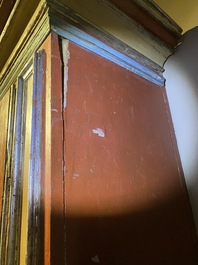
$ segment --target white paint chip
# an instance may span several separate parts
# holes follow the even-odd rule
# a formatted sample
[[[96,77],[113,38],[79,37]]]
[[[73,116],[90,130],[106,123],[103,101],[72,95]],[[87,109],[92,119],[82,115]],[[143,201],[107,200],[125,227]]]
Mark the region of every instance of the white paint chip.
[[[98,135],[100,137],[105,137],[105,135],[104,131],[100,128],[95,128],[97,129],[92,129],[92,131],[93,133]]]
[[[92,262],[95,263],[100,263],[100,261],[98,255],[94,255],[96,256],[92,257]]]
[[[78,173],[74,173],[73,176],[73,178],[75,178],[79,177],[79,174]]]

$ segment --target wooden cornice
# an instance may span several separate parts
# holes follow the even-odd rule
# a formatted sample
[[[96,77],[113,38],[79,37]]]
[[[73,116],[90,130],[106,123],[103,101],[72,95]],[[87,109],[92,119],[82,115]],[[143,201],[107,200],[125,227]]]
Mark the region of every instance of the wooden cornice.
[[[11,85],[25,64],[42,43],[50,31],[55,31],[61,36],[117,63],[129,70],[159,85],[163,86],[164,80],[162,76],[163,70],[163,65],[166,60],[174,51],[174,49],[180,41],[181,29],[158,7],[150,0],[44,0],[16,0],[15,4],[0,35],[0,94],[5,91],[7,86]]]
[[[150,32],[171,47],[174,48],[180,43],[182,30],[163,10],[152,1],[138,0],[108,0],[117,6],[121,10],[130,17],[137,22],[143,26],[146,30]]]

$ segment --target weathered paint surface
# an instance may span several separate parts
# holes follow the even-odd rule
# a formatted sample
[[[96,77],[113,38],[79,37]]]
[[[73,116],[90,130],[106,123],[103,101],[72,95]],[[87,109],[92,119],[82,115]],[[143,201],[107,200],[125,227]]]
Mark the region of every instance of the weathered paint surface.
[[[50,233],[51,241],[51,265],[63,264],[64,256],[65,245],[64,238],[65,238],[64,231],[64,205],[63,192],[64,194],[63,185],[63,131],[62,108],[62,66],[60,53],[59,48],[58,36],[55,34],[51,34],[51,108],[58,111],[51,111],[51,229]]]
[[[46,51],[46,90],[43,96],[44,103],[43,104],[43,112],[45,117],[43,120],[43,140],[42,145],[43,145],[42,184],[42,200],[43,204],[44,226],[44,265],[51,265],[64,264],[65,255],[64,214],[64,203],[63,196],[64,192],[63,187],[63,130],[62,107],[62,64],[59,49],[58,37],[55,33],[51,33],[40,48]]]
[[[164,79],[160,72],[162,73],[162,67],[161,67],[133,49],[126,45],[120,42],[115,38],[113,36],[95,29],[94,27],[86,23],[81,19],[78,23],[82,26],[86,28],[86,31],[80,29],[73,25],[67,23],[67,21],[61,20],[56,16],[51,18],[51,21],[53,21],[52,29],[60,35],[70,41],[84,48],[101,56],[106,59],[111,61],[140,76],[160,86],[164,86]],[[79,19],[79,16],[73,15],[72,19],[74,20]],[[91,35],[86,32],[92,32]],[[97,38],[94,37],[97,36]]]
[[[43,135],[42,140],[42,160],[43,162],[41,166],[42,174],[41,188],[42,190],[43,224],[43,227],[42,227],[44,235],[43,242],[44,246],[41,252],[41,254],[43,250],[43,257],[44,261],[44,265],[50,264],[50,236],[51,214],[51,166],[50,168],[51,162],[51,121],[51,110],[52,112],[50,101],[51,103],[51,35],[49,35],[43,44],[40,48],[40,50],[44,50],[46,54],[46,77],[45,75],[46,83],[46,89],[43,95],[43,105],[42,112],[44,116],[43,118],[42,131]]]
[[[174,25],[176,29],[178,30],[174,32],[169,29],[169,30],[161,23],[155,23],[158,18],[154,16],[154,14],[150,15],[148,11],[143,8],[139,6],[141,2],[140,2],[138,6],[138,1],[122,0],[110,0],[110,1],[123,11],[126,14],[134,19],[141,24],[145,28],[151,32],[156,36],[172,47],[173,47],[177,46],[180,40],[179,34],[178,34],[181,29],[175,25]],[[156,8],[155,4],[147,1],[146,3],[145,1],[145,5],[151,5],[152,7],[153,8],[150,7],[151,10]],[[169,17],[169,19],[169,24],[171,21]]]
[[[159,65],[163,67],[164,60],[172,53],[171,49],[162,42],[161,43],[156,40],[154,36],[150,36],[149,32],[145,31],[144,27],[130,19],[117,9],[114,8],[109,2],[105,0],[101,1],[91,0],[93,1],[87,0],[82,1],[76,0],[63,0],[53,1],[49,0],[50,3],[53,2],[58,6],[60,4],[65,5],[75,12],[78,16],[86,19],[90,24],[95,25],[103,31],[108,33],[124,43],[146,57],[150,59]],[[53,21],[53,26],[56,21]],[[97,14],[103,14],[101,16]]]
[[[65,182],[66,224],[66,256],[68,265],[110,264],[119,265],[143,264],[148,265],[176,265],[197,264],[197,246],[188,198],[178,157],[165,92],[158,87],[122,68],[100,57],[69,43],[69,49],[70,57],[68,65],[67,98],[67,106],[64,113],[64,142]],[[57,218],[62,216],[57,214]]]

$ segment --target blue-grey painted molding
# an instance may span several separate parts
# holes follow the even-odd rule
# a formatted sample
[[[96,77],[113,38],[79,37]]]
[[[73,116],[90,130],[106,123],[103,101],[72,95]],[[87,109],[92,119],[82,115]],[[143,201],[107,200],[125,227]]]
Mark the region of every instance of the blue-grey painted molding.
[[[29,183],[31,191],[30,192],[30,201],[29,205],[30,205],[31,218],[29,222],[28,254],[29,262],[35,264],[40,264],[44,263],[40,260],[40,244],[42,245],[41,241],[42,239],[40,227],[42,227],[41,213],[42,209],[41,204],[41,182],[42,174],[41,170],[42,150],[42,131],[44,115],[43,110],[43,98],[45,86],[46,61],[46,57],[45,52],[42,50],[35,53],[34,60],[34,72],[32,108],[32,117],[31,140],[31,146],[30,169],[30,183]]]
[[[144,55],[137,51],[133,48],[110,33],[100,28],[79,15],[75,11],[64,5],[56,1],[58,0],[49,0],[49,15],[51,19],[54,15],[67,21],[71,24],[84,31],[89,33],[89,35],[93,36],[97,39],[102,41],[104,43],[125,55],[134,60],[158,73],[163,73],[164,68]],[[139,30],[141,34],[146,36],[146,38],[154,39],[153,45],[155,45],[155,42],[159,42],[159,39],[156,39],[154,35],[149,35],[149,32],[147,31],[136,22],[127,16],[121,11],[117,9],[114,5],[110,4],[107,0],[102,0],[99,2],[103,2],[104,5],[114,13],[117,13],[118,17],[122,17],[122,19],[127,20],[127,23],[130,23],[135,30]],[[160,42],[160,46],[164,47],[164,43]]]
[[[18,86],[16,98],[16,118],[14,131],[13,150],[11,165],[11,186],[12,184],[10,199],[10,216],[8,236],[8,251],[7,256],[9,265],[15,263],[15,260],[17,260],[19,253],[16,247],[20,245],[20,236],[21,212],[21,182],[22,174],[21,176],[22,168],[23,144],[24,140],[23,131],[24,126],[23,125],[23,114],[25,98],[24,93],[23,85],[24,81],[22,75],[32,66],[32,60],[29,65],[25,69],[21,75],[18,79]]]
[[[104,58],[115,63],[136,74],[155,84],[159,86],[164,86],[165,79],[160,74],[149,68],[143,65],[131,58],[94,37],[73,25],[67,21],[62,19],[55,14],[51,14],[51,29],[59,35],[80,46],[103,57]]]

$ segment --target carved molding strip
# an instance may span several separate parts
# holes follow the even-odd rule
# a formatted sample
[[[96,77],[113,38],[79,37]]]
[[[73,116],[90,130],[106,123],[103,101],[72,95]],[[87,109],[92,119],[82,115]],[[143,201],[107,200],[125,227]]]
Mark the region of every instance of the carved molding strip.
[[[173,49],[172,49],[158,38],[145,29],[139,24],[109,2],[110,1],[104,0],[100,1],[94,0],[90,1],[86,0],[80,2],[79,0],[75,1],[71,0],[66,1],[64,0],[48,0],[50,8],[50,12],[53,12],[57,14],[61,14],[68,18],[72,15],[72,10],[75,15],[75,20],[78,24],[79,19],[82,19],[91,25],[101,30],[101,32],[106,33],[113,36],[140,54],[146,57],[162,67],[167,57],[168,57],[173,53]],[[100,12],[101,16],[98,16],[98,12]],[[82,26],[84,28],[84,22]]]

